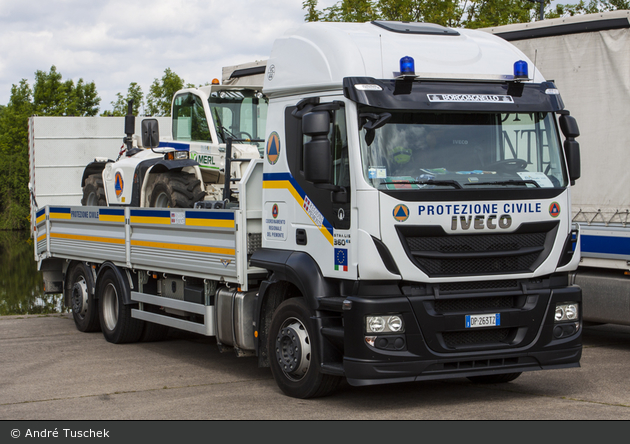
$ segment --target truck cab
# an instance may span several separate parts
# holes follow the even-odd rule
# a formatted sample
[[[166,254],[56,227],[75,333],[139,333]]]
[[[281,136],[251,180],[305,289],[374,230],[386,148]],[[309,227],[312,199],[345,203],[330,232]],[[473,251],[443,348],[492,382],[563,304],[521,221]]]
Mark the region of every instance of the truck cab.
[[[336,363],[351,384],[409,381],[459,375],[483,382],[511,380],[525,370],[578,366],[581,352],[580,290],[568,282],[568,272],[578,266],[580,241],[570,224],[570,183],[579,177],[579,152],[574,138],[579,134],[556,89],[521,52],[495,36],[469,30],[414,23],[374,22],[359,24],[307,24],[277,40],[268,63],[263,92],[270,98],[263,186],[263,248],[254,254],[251,263],[274,271],[268,286],[287,280],[305,297],[324,331],[320,365],[334,375]],[[298,381],[299,374],[278,366],[275,380]],[[309,285],[289,277],[308,274]],[[563,146],[558,121],[566,133]]]

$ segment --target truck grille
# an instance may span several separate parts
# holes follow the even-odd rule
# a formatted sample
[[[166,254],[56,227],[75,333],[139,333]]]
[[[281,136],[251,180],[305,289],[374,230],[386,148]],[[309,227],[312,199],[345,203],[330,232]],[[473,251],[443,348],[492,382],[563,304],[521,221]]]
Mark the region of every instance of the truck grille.
[[[510,328],[502,328],[498,329],[494,329],[473,331],[460,331],[446,332],[442,333],[443,340],[447,348],[457,348],[463,346],[476,346],[486,344],[506,343],[511,334],[514,329]]]
[[[489,311],[517,308],[519,304],[517,296],[498,296],[496,297],[464,298],[450,299],[442,299],[434,301],[434,309],[437,314],[455,313],[459,312],[468,313],[484,312]]]
[[[409,257],[416,266],[431,277],[516,273],[531,272],[549,255],[558,226],[558,222],[524,223],[516,232],[503,234],[447,234],[440,226],[397,226],[397,230],[402,243]]]

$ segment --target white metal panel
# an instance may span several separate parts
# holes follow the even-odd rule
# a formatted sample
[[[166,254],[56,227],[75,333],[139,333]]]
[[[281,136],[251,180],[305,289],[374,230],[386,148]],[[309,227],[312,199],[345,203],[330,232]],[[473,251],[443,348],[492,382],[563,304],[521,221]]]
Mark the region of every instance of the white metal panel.
[[[46,205],[81,205],[81,180],[84,168],[97,157],[116,159],[122,145],[124,135],[124,117],[45,117],[35,116],[30,119],[29,141],[30,147],[31,181],[39,207],[42,208]],[[170,138],[171,126],[171,118],[158,118],[162,138]],[[140,134],[141,117],[136,117],[136,134]]]

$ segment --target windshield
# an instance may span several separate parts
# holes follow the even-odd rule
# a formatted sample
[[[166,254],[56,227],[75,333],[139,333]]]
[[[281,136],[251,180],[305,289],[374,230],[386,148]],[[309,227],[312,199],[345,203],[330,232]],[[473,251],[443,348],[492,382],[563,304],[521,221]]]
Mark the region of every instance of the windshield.
[[[227,143],[227,138],[240,139],[264,139],[264,135],[266,123],[268,100],[262,93],[254,90],[221,90],[212,92],[209,101],[210,110],[220,143]],[[262,154],[264,142],[255,143],[258,147]]]
[[[567,182],[564,170],[556,127],[551,113],[460,113],[394,112],[385,113],[369,108],[361,109],[362,122],[361,149],[364,178],[376,189],[453,189],[522,187],[539,188],[565,187]]]

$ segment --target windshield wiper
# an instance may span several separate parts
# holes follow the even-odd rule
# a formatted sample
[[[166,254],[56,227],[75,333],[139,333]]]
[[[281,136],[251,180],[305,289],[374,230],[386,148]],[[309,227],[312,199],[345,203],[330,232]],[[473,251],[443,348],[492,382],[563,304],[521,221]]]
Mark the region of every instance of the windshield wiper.
[[[462,189],[460,183],[454,180],[428,180],[424,181],[410,180],[406,181],[392,182],[384,182],[379,185],[424,185],[447,186],[451,186],[458,189]]]
[[[532,180],[508,180],[506,181],[485,182],[471,183],[466,183],[465,186],[470,186],[474,185],[474,186],[497,185],[508,185],[525,186],[529,184],[534,184],[538,189],[540,186],[536,181]]]

